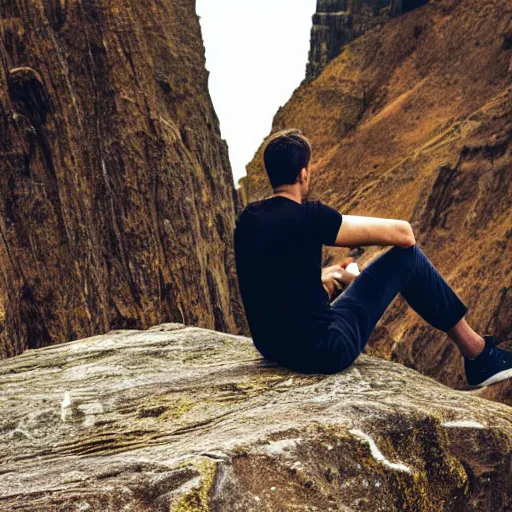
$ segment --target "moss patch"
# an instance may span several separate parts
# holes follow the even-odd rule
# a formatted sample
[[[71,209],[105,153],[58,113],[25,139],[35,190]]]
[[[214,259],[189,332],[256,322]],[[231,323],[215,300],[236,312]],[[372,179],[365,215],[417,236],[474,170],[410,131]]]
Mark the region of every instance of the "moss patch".
[[[209,505],[209,496],[215,480],[216,468],[216,462],[208,459],[204,459],[195,466],[200,474],[200,486],[197,488],[182,496],[177,505],[171,507],[170,512],[207,512],[210,510]]]

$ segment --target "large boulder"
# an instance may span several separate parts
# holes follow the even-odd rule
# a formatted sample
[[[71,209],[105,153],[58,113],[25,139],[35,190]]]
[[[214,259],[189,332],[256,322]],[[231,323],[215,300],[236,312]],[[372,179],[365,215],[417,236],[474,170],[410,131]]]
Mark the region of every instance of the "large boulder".
[[[372,29],[347,45],[325,68],[318,78],[301,86],[275,116],[272,131],[293,127],[301,128],[313,143],[311,197],[323,201],[346,214],[406,219],[412,223],[419,246],[468,306],[467,320],[478,332],[492,334],[502,343],[512,341],[512,259],[512,19],[509,0],[437,0]],[[385,314],[368,348],[371,353],[403,363],[454,387],[463,388],[466,384],[458,351],[445,334],[430,327],[399,297]],[[247,168],[248,176],[240,180],[244,203],[261,199],[271,192],[262,159],[262,145]],[[356,256],[361,268],[386,248],[365,246]],[[347,256],[348,249],[325,249],[325,265]]]
[[[118,328],[144,328],[166,321],[177,321],[233,333],[245,333],[246,323],[237,287],[232,244],[237,199],[225,141],[221,138],[219,123],[208,92],[208,76],[200,27],[193,0],[148,0],[140,3],[128,0],[12,0],[0,2],[0,157],[3,165],[0,175],[0,357],[12,356],[30,348],[72,340]]]
[[[511,509],[512,408],[449,388],[402,365],[363,355],[346,371],[331,375],[295,373],[262,358],[248,338],[180,324],[163,324],[146,331],[126,330],[25,352],[0,363],[0,511],[54,512],[87,511],[276,511],[405,511],[504,512]]]

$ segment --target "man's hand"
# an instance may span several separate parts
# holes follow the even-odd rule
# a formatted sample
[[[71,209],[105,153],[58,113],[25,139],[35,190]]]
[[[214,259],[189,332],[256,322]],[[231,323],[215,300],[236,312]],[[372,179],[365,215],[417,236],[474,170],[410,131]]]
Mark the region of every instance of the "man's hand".
[[[340,265],[334,265],[322,268],[322,278],[321,276],[323,286],[327,293],[329,298],[330,299],[337,290],[341,290],[343,286],[339,279],[334,278],[334,274],[342,275],[344,271],[343,267]]]
[[[359,273],[359,270],[357,264],[353,262],[353,258],[347,258],[343,263],[329,266],[322,268],[322,284],[327,293],[330,301],[331,298],[337,291],[342,289],[353,281]]]

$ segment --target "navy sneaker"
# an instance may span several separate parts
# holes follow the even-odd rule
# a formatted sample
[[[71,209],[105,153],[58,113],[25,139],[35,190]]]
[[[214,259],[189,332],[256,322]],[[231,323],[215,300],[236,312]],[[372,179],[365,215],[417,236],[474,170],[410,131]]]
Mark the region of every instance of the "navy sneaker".
[[[485,348],[476,358],[472,359],[464,357],[464,364],[467,381],[470,388],[481,388],[504,380],[512,377],[512,352],[497,347],[494,336],[489,335],[483,335],[485,342]]]

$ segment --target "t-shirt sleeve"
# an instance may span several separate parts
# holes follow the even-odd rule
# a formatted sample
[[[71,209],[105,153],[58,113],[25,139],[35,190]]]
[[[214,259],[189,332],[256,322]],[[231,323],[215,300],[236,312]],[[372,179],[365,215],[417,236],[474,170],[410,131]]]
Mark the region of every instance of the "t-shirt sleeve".
[[[308,204],[308,212],[309,224],[313,238],[321,243],[325,245],[334,245],[338,232],[342,222],[342,214],[335,209],[319,201],[310,201]]]

